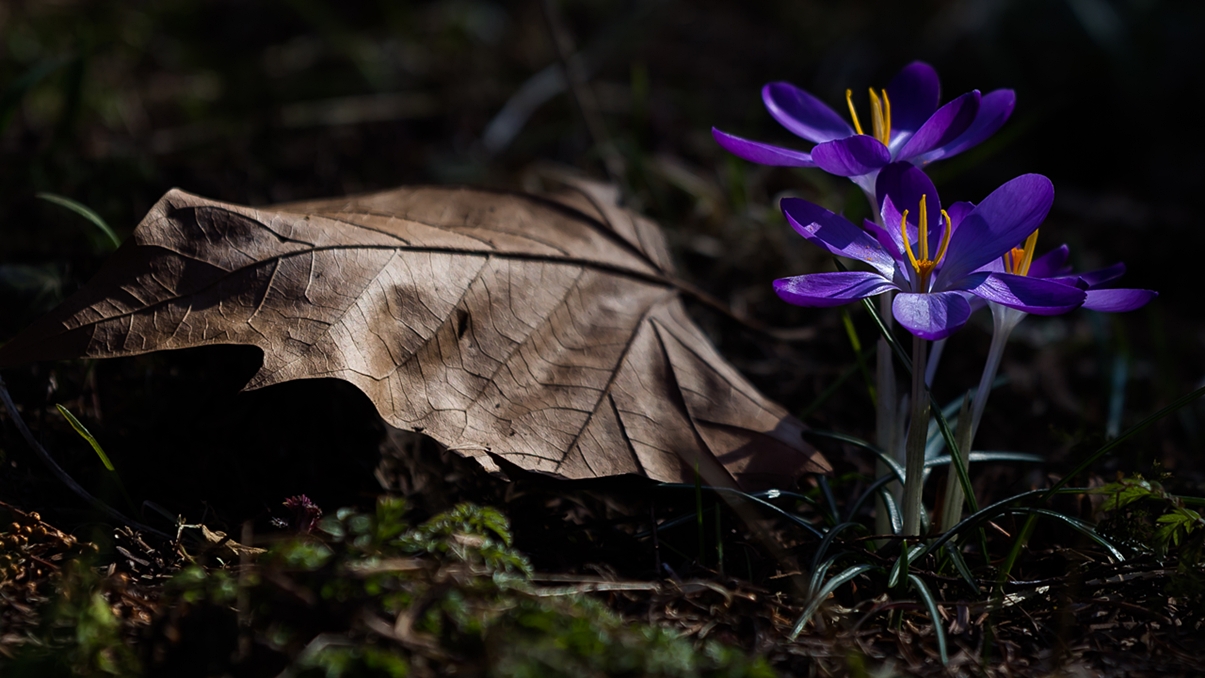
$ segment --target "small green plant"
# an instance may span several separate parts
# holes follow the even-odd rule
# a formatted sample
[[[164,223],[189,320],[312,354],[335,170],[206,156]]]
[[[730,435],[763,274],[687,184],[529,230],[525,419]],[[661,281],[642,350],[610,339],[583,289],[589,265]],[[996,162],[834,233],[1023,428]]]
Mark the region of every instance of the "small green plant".
[[[282,541],[261,558],[257,566],[238,575],[192,567],[179,573],[166,593],[168,608],[178,611],[156,631],[162,658],[152,664],[159,673],[179,672],[204,660],[210,673],[255,671],[272,665],[274,674],[300,677],[407,676],[416,664],[455,666],[458,672],[515,677],[599,675],[696,676],[772,676],[767,663],[709,641],[698,646],[669,630],[627,622],[598,602],[582,597],[547,594],[531,583],[532,565],[514,548],[508,520],[495,509],[462,504],[413,528],[405,522],[406,506],[402,499],[382,497],[372,513],[341,508],[320,521],[315,531]]]
[[[1187,507],[1185,499],[1168,493],[1159,482],[1135,476],[1117,480],[1091,492],[1107,497],[1098,510],[1106,516],[1099,524],[1099,531],[1135,549],[1153,553],[1161,558],[1166,557],[1172,548],[1178,548],[1181,563],[1191,565],[1200,561],[1205,540],[1205,521],[1199,512]]]
[[[81,560],[70,561],[58,584],[58,593],[43,612],[42,623],[37,641],[23,646],[11,663],[0,665],[4,675],[16,678],[42,678],[64,676],[95,678],[110,676],[133,676],[141,674],[141,662],[122,637],[120,620],[115,616],[106,597],[103,580]]]

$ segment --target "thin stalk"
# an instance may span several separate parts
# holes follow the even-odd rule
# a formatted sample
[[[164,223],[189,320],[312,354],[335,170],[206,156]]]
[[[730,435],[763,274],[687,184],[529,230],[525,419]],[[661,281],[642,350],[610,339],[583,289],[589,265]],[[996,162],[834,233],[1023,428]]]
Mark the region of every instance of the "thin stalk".
[[[926,370],[925,379],[925,385],[931,389],[936,370],[939,364],[945,348],[948,338],[944,338],[933,342],[929,357],[929,362]]]
[[[623,159],[610,141],[603,118],[600,113],[596,96],[588,81],[588,74],[581,59],[573,59],[574,49],[569,31],[552,0],[544,0],[541,4],[550,40],[552,42],[562,69],[569,94],[581,116],[594,147],[598,152],[604,169],[613,184],[621,187],[626,184],[623,180],[625,175]]]
[[[926,341],[914,335],[913,346],[912,394],[911,398],[913,409],[907,441],[904,490],[901,511],[903,515],[903,535],[908,536],[920,535],[924,468],[930,405],[927,391],[924,382],[925,364],[927,353]]]
[[[891,345],[881,336],[876,345],[876,444],[891,455],[898,447],[897,437],[898,425],[896,419],[897,395]],[[874,183],[855,181],[863,190],[875,223],[883,227],[881,214]],[[879,316],[885,332],[890,332],[893,320],[892,309],[893,294],[888,292],[879,296]],[[877,534],[891,533],[891,519],[885,503],[880,499],[876,499],[875,525]],[[892,482],[887,486],[898,504],[901,498],[901,486]],[[885,475],[888,471],[884,463],[880,462],[876,464],[876,476]]]
[[[944,504],[942,509],[940,531],[944,533],[960,522],[962,514],[962,507],[965,497],[957,468],[959,458],[964,469],[969,463],[969,452],[971,440],[972,420],[970,409],[973,398],[969,394],[963,400],[959,413],[959,417],[955,435],[959,452],[957,458],[951,457],[951,466],[948,473]]]
[[[973,397],[969,425],[965,429],[961,416],[958,429],[961,435],[956,436],[958,453],[965,468],[969,463],[969,455],[976,435],[1011,332],[1027,313],[992,304],[993,332],[988,354],[979,383]],[[965,494],[959,478],[952,472],[948,477],[941,529],[944,531],[957,524],[961,519]]]
[[[2,378],[0,378],[0,401],[26,441],[42,461],[57,478],[77,495],[99,512],[116,522],[167,541],[173,540],[170,535],[133,520],[95,497],[75,481],[65,470],[61,468],[49,453],[36,439],[24,421],[10,395]]]
[[[972,439],[977,432],[990,392],[1001,362],[1003,353],[1011,333],[1016,326],[1027,314],[1011,309],[1000,307],[999,313],[993,306],[993,334],[987,359],[974,398],[971,423]]]
[[[1003,587],[1010,577],[1013,568],[1023,549],[1031,537],[1037,521],[1038,514],[1032,512],[1027,518],[1022,528],[1017,535],[1008,554],[998,570],[995,594],[993,598],[996,602],[1004,596]]]
[[[876,343],[876,444],[889,454],[893,454],[896,447],[896,387],[891,347],[885,338],[881,336]],[[875,529],[878,534],[888,534],[891,530],[891,520],[886,507],[881,500],[876,500]],[[890,292],[879,296],[880,315],[889,332],[892,317],[891,313]],[[899,483],[891,483],[888,488],[898,503],[901,498],[901,489]],[[876,464],[876,476],[885,475],[889,470],[881,461]]]

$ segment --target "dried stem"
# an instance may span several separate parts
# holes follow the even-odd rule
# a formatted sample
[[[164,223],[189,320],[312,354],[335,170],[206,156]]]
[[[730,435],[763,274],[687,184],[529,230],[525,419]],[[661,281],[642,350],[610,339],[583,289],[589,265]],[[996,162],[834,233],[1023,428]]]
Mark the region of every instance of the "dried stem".
[[[572,58],[574,50],[569,33],[560,16],[554,0],[543,0],[541,5],[551,40],[563,71],[570,95],[581,115],[594,146],[598,151],[610,181],[619,186],[623,186],[624,166],[622,158],[611,143],[597,105],[597,100],[588,82],[588,75],[580,59]]]

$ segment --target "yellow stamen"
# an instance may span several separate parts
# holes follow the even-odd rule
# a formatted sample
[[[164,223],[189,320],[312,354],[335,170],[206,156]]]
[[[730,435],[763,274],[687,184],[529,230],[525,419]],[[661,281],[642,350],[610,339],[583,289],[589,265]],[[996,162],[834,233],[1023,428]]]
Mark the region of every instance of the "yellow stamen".
[[[882,95],[884,111],[884,132],[883,136],[880,140],[885,145],[889,145],[891,133],[891,111],[890,102],[886,90],[882,90]]]
[[[928,279],[931,274],[944,258],[949,245],[952,232],[952,221],[945,209],[940,211],[945,224],[944,231],[936,257],[931,260],[929,254],[927,230],[927,208],[925,196],[923,193],[920,204],[920,212],[921,218],[918,227],[919,237],[918,248],[922,257],[918,260],[912,249],[906,230],[908,210],[904,211],[901,216],[901,234],[906,253],[913,268],[918,275],[918,284],[922,291],[926,291]]]
[[[873,136],[885,145],[889,145],[891,128],[890,103],[887,96],[886,90],[881,90],[881,97],[871,88],[869,93],[872,111],[872,126]]]
[[[872,87],[869,91],[871,110],[871,135],[885,145],[889,145],[891,136],[891,110],[889,98],[885,89],[877,93]],[[865,131],[861,125],[852,100],[852,90],[846,89],[846,101],[856,133],[860,135],[865,135]]]
[[[881,140],[883,128],[883,111],[881,102],[874,90],[870,87],[869,95],[871,106],[872,133],[875,138]]]
[[[852,90],[847,89],[846,96],[847,103],[856,132],[860,135],[864,134],[863,129],[860,124],[852,99]]]
[[[1020,275],[1027,276],[1031,265],[1036,247],[1036,242],[1038,235],[1038,230],[1035,230],[1027,239],[1025,245],[1025,253],[1021,269]]]
[[[928,233],[928,218],[926,200],[926,194],[921,194],[919,211],[920,215],[918,223],[919,241],[921,256],[922,260],[929,260]]]
[[[1035,230],[1027,239],[1021,247],[1015,247],[1004,254],[1004,263],[1006,272],[1027,277],[1034,255],[1039,230]]]
[[[901,222],[900,227],[902,240],[904,244],[907,255],[913,268],[919,272],[920,266],[918,261],[911,248],[906,228],[906,218],[908,214],[908,210],[904,210],[901,216]]]
[[[935,265],[940,263],[943,260],[947,250],[952,232],[952,221],[946,210],[942,209],[941,214],[945,222],[944,236],[935,261]]]

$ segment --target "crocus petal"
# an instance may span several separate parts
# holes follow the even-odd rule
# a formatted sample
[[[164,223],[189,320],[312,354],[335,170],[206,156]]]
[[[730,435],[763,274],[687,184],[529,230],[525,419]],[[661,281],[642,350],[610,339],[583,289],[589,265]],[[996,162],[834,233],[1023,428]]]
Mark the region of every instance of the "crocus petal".
[[[894,269],[894,259],[873,237],[844,218],[822,207],[798,198],[788,198],[781,201],[780,206],[789,223],[802,236],[830,253],[855,259],[871,265],[884,276],[891,276]]]
[[[768,111],[774,119],[791,132],[807,140],[818,143],[849,137],[855,134],[854,129],[840,116],[823,102],[805,91],[789,83],[783,82],[774,82],[764,86],[762,92],[763,101]]]
[[[886,251],[893,259],[900,259],[904,256],[901,246],[900,235],[897,229],[890,231],[867,219],[863,220],[863,230],[873,236],[876,240]]]
[[[940,83],[936,71],[927,63],[915,61],[902,69],[891,81],[886,88],[892,109],[892,128],[904,132],[916,132],[937,109],[940,99]]]
[[[886,236],[893,243],[894,247],[883,246],[890,252],[895,253],[897,259],[904,260],[904,248],[903,235],[899,227],[902,217],[901,213],[895,206],[890,196],[882,196],[882,207],[880,211],[883,222],[886,226],[881,229]],[[914,222],[906,226],[910,242],[916,240],[916,231]],[[882,242],[881,237],[875,232],[876,237]]]
[[[783,300],[796,305],[811,307],[833,307],[893,290],[897,287],[877,273],[861,271],[849,271],[847,272],[829,272],[803,275],[774,280],[775,291]]]
[[[1086,299],[1082,306],[1088,309],[1105,312],[1122,312],[1134,310],[1143,306],[1157,296],[1156,292],[1148,290],[1136,289],[1106,289],[1102,290],[1090,290],[1086,292]]]
[[[812,157],[817,166],[834,175],[850,177],[866,174],[887,165],[891,159],[891,155],[886,146],[872,136],[864,135],[855,135],[846,138],[838,139],[819,144],[812,149]]]
[[[957,292],[927,293],[898,293],[893,302],[893,316],[906,329],[913,334],[927,340],[938,340],[947,337],[965,324],[972,313],[970,305],[963,295]]]
[[[953,156],[981,143],[997,131],[1008,119],[1015,108],[1016,98],[1013,90],[995,90],[983,96],[975,119],[963,133],[951,141],[915,157],[913,161],[923,165],[936,160]]]
[[[812,159],[810,153],[788,149],[760,142],[752,141],[723,132],[715,128],[711,128],[713,136],[720,146],[731,153],[745,160],[764,165],[794,167],[815,167],[816,163]]]
[[[896,213],[889,215],[885,209],[881,210],[885,228],[893,232],[893,239],[899,239],[900,210],[906,209],[909,213],[908,231],[910,242],[915,243],[918,239],[918,233],[914,225],[919,222],[919,207],[921,195],[926,195],[926,206],[929,219],[929,241],[932,250],[931,254],[935,256],[944,225],[942,221],[940,199],[932,182],[924,172],[910,163],[898,162],[889,164],[880,171],[876,181],[876,195],[885,207],[889,200]],[[899,241],[901,252],[903,243]]]
[[[976,90],[960,96],[941,107],[912,135],[895,156],[900,160],[908,160],[951,142],[963,134],[974,121],[980,105],[980,93]]]
[[[1078,288],[1053,281],[1005,273],[977,273],[964,279],[958,288],[990,301],[1032,314],[1053,315],[1064,313],[1079,307],[1085,300],[1084,292]]]
[[[1053,202],[1054,190],[1050,181],[1042,175],[1028,174],[1013,179],[999,187],[973,209],[962,221],[958,229],[952,236],[943,266],[933,282],[936,289],[944,289],[1019,244],[1038,227],[1047,214]]]
[[[1123,275],[1126,269],[1124,263],[1119,262],[1106,268],[1079,274],[1079,278],[1087,289],[1092,289],[1116,279]]]
[[[947,208],[947,212],[951,218],[952,226],[952,230],[956,230],[964,219],[975,207],[974,203],[966,201],[959,201],[954,203]]]
[[[1002,258],[996,258],[977,269],[974,273],[991,273],[996,272],[1003,273],[1007,273],[1004,263]],[[1074,277],[1065,281],[1059,280],[1064,284],[1068,284],[1074,286],[1076,280]]]
[[[1069,247],[1064,244],[1033,259],[1028,272],[1029,277],[1042,278],[1049,278],[1067,273],[1066,264],[1069,257]]]

